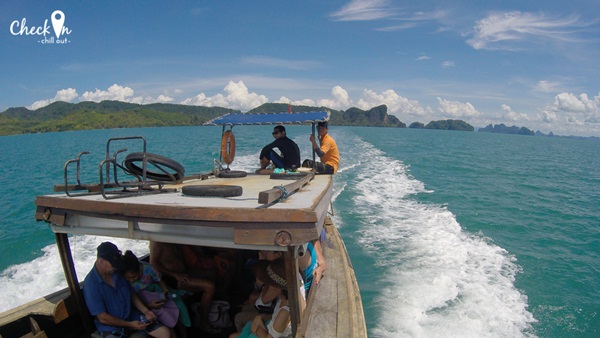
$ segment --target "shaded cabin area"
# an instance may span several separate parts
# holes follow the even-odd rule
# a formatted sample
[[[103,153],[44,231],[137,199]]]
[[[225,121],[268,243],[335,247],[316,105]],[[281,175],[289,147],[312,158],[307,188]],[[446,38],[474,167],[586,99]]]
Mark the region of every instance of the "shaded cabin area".
[[[31,328],[29,317],[34,318],[47,337],[88,337],[93,327],[81,293],[70,253],[68,234],[82,234],[126,238],[220,248],[248,253],[263,249],[283,252],[289,281],[294,281],[293,277],[298,269],[298,256],[300,248],[307,242],[317,240],[324,228],[327,236],[322,245],[328,268],[321,283],[313,286],[307,296],[307,305],[304,311],[299,306],[298,293],[290,292],[292,327],[296,337],[365,337],[366,331],[358,287],[344,244],[339,233],[327,215],[332,195],[332,176],[311,174],[295,179],[254,175],[238,178],[193,179],[173,185],[161,193],[139,194],[109,200],[97,193],[68,196],[62,194],[39,196],[36,201],[37,206],[36,219],[49,222],[56,236],[69,288],[55,294],[0,315],[0,334],[4,337],[20,337]],[[230,198],[187,196],[182,193],[183,187],[203,185],[238,186],[243,188],[242,195]],[[299,187],[284,200],[273,203],[282,187]],[[235,314],[236,307],[232,306],[231,319]],[[298,290],[293,282],[289,290]],[[221,332],[217,337],[225,337],[227,332]],[[267,200],[259,204],[260,196]]]

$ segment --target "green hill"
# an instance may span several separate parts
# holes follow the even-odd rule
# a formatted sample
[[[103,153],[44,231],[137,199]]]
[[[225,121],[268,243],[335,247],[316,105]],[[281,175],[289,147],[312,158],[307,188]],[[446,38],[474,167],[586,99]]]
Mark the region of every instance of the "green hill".
[[[364,126],[387,127],[400,127],[405,129],[406,125],[393,115],[387,115],[387,105],[381,105],[366,111],[354,107],[344,111],[335,110],[325,107],[301,106],[292,106],[292,112],[317,111],[327,111],[331,112],[330,121],[330,125],[349,126]],[[247,112],[250,113],[283,112],[288,112],[288,104],[282,103],[266,103]]]
[[[87,101],[74,104],[60,101],[35,110],[30,110],[24,107],[10,108],[0,114],[0,135],[4,135],[98,129],[175,126],[189,126],[200,125],[213,118],[228,113],[240,111],[218,107],[206,107],[160,103],[143,105],[118,101],[103,101],[98,103]],[[393,115],[387,115],[387,106],[383,105],[366,111],[356,108],[351,108],[345,111],[332,110],[326,107],[292,106],[292,112],[304,111],[327,110],[331,112],[331,117],[330,121],[332,125],[359,126],[407,127]],[[288,108],[288,104],[268,103],[253,109],[248,113],[285,112]]]
[[[484,128],[479,128],[479,132],[503,133],[508,134],[513,134],[522,135],[533,136],[536,134],[532,131],[525,127],[519,127],[515,126],[509,127],[503,124],[495,125],[490,124]]]
[[[78,103],[55,102],[47,106],[32,111],[24,107],[10,108],[0,114],[0,135],[53,132],[77,130],[172,126],[193,126],[200,125],[213,118],[224,114],[240,111],[218,107],[207,107],[159,103],[143,105],[116,101],[103,101],[98,103],[86,101]],[[293,112],[308,111],[321,111],[326,110],[331,112],[330,124],[341,126],[361,126],[406,128],[406,125],[393,115],[387,114],[387,105],[381,105],[365,111],[355,107],[344,110],[334,110],[326,107],[296,106],[291,107]],[[443,121],[432,121],[423,128],[434,129],[465,130],[472,131],[473,127],[461,120],[447,120]],[[249,111],[248,113],[285,112],[288,110],[288,105],[283,103],[266,103]]]
[[[446,120],[430,121],[425,127],[425,129],[454,130],[461,131],[474,131],[474,127],[464,121],[460,120],[455,120],[450,119]]]
[[[63,102],[55,102],[47,106],[33,111],[23,107],[11,108],[0,114],[0,135],[53,132],[76,130],[169,126],[188,126],[199,125],[213,118],[227,113],[240,111],[218,107],[206,107],[170,104],[154,104],[144,105],[115,101],[103,101],[98,103],[86,101],[75,104]]]

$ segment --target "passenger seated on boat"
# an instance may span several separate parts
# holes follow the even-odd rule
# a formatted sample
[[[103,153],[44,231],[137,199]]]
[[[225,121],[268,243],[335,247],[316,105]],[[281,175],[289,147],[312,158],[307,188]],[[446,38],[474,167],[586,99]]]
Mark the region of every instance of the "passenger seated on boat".
[[[275,139],[273,142],[265,146],[261,151],[259,158],[261,168],[255,172],[261,174],[270,174],[274,169],[268,169],[269,164],[272,162],[275,168],[290,170],[294,170],[300,167],[300,151],[298,145],[292,140],[287,137],[285,128],[282,124],[274,127],[272,134]],[[281,155],[274,151],[275,148],[279,149]]]
[[[206,247],[187,245],[181,245],[181,249],[184,257],[187,270],[193,273],[194,277],[204,278],[213,281],[216,286],[215,292],[222,298],[226,298],[235,272],[235,253],[231,252],[226,249],[217,249]]]
[[[189,269],[186,267],[184,255],[181,246],[176,244],[156,242],[150,241],[150,262],[162,275],[168,286],[175,288],[193,292],[201,292],[201,296],[200,300],[202,313],[202,323],[201,328],[205,330],[210,330],[211,328],[208,318],[210,307],[215,291],[215,287],[214,282],[204,278],[197,277],[194,270]]]
[[[234,320],[237,332],[241,332],[244,325],[253,319],[257,314],[261,313],[272,314],[279,294],[281,290],[262,283],[255,282],[255,289],[244,303],[242,306],[241,311],[236,315]],[[259,260],[263,260],[274,261],[283,257],[283,253],[280,251],[274,251],[262,250],[258,252],[258,260],[255,258],[249,260],[246,264],[250,269],[253,269]],[[253,272],[253,278],[256,279],[256,277]]]
[[[338,148],[333,138],[328,133],[328,122],[324,121],[318,123],[317,128],[319,143],[320,145],[317,144],[315,136],[311,134],[309,139],[312,144],[313,153],[320,157],[320,162],[314,162],[308,159],[304,160],[301,167],[315,168],[317,173],[322,174],[336,174],[338,169],[340,160]]]
[[[191,322],[187,308],[182,298],[186,291],[180,290],[171,290],[161,278],[160,273],[156,271],[152,265],[145,262],[139,261],[133,252],[128,250],[123,256],[123,271],[124,277],[128,280],[139,297],[144,303],[157,317],[160,322],[171,329],[172,336],[175,337],[175,333],[173,329],[179,321],[184,327],[191,327]],[[182,326],[179,331],[185,336],[185,330]]]
[[[306,292],[308,292],[314,280],[317,285],[322,276],[322,272],[319,268],[322,264],[326,265],[323,258],[319,261],[317,251],[312,242],[308,242],[304,251],[300,252],[302,253],[298,255],[298,262],[299,268],[303,278]],[[320,251],[320,244],[318,247]],[[322,257],[322,253],[320,256]]]
[[[241,332],[237,332],[230,335],[229,338],[264,337],[272,337],[276,338],[283,337],[291,337],[292,333],[290,313],[288,299],[288,293],[284,261],[283,259],[278,259],[274,261],[260,260],[256,265],[254,269],[258,281],[276,289],[280,292],[274,311],[272,315],[262,314],[256,315],[252,321],[247,323],[243,328]],[[304,288],[301,277],[298,275],[300,287],[301,299],[301,307],[303,310],[305,297]]]
[[[147,333],[151,336],[159,338],[168,338],[170,334],[169,329],[158,322],[156,316],[140,299],[135,292],[132,292],[128,282],[117,270],[122,267],[122,256],[117,246],[110,242],[102,242],[97,249],[97,258],[93,267],[84,280],[83,285],[83,292],[86,303],[91,315],[93,316],[96,327],[101,336],[113,338],[128,337],[133,334]]]
[[[313,276],[313,280],[317,286],[324,275],[324,273],[327,269],[327,262],[323,255],[322,248],[322,244],[324,240],[325,242],[326,236],[324,228],[320,237],[317,241],[313,241],[315,252],[317,256],[318,266],[314,270],[312,274]]]

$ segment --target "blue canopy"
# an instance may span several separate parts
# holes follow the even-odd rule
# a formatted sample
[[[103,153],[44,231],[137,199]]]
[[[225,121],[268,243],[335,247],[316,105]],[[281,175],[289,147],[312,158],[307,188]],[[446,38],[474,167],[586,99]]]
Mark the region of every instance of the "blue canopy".
[[[273,124],[294,124],[313,123],[321,121],[328,121],[330,116],[330,112],[322,111],[316,112],[294,112],[290,113],[286,112],[276,113],[261,113],[257,114],[243,113],[230,113],[216,118],[206,122],[202,125],[250,125]]]

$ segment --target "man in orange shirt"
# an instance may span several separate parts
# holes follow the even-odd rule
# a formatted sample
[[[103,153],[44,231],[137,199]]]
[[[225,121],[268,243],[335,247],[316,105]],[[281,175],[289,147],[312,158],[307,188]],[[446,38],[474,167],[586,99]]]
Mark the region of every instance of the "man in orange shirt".
[[[340,159],[338,149],[336,144],[332,137],[328,135],[328,122],[323,121],[318,123],[317,128],[318,137],[320,146],[316,144],[316,139],[314,135],[309,136],[312,144],[313,151],[320,157],[321,162],[316,162],[315,167],[318,174],[335,174],[338,169]],[[313,164],[311,160],[305,160],[302,167],[313,167]]]

